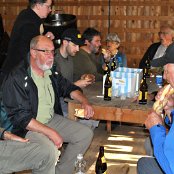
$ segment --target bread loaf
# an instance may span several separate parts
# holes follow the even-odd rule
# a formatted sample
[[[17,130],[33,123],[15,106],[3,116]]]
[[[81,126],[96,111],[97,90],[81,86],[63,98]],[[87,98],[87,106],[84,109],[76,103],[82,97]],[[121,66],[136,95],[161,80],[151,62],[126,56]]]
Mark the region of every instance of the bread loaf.
[[[85,80],[93,80],[93,76],[94,77],[92,74],[88,74],[85,76]]]
[[[102,53],[105,54],[106,54],[107,50],[106,52],[106,49],[102,48]]]
[[[75,114],[73,114],[77,117],[84,118],[85,117],[84,114],[84,109],[75,109]]]
[[[168,99],[169,96],[174,93],[174,88],[172,88],[170,84],[166,85],[165,85],[162,93],[159,100],[156,101],[153,105],[153,109],[159,116],[162,112],[164,107],[167,103]]]

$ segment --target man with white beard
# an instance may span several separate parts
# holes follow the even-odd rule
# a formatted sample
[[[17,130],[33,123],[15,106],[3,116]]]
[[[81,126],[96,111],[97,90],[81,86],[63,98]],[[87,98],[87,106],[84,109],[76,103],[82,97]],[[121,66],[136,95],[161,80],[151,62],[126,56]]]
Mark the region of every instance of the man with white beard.
[[[92,130],[86,126],[79,123],[60,116],[62,113],[59,97],[69,97],[80,102],[85,111],[84,115],[87,120],[92,117],[94,113],[93,109],[86,98],[82,93],[80,88],[71,83],[59,73],[50,70],[53,64],[54,58],[54,44],[48,37],[40,35],[32,39],[30,45],[30,65],[27,72],[23,65],[17,67],[6,76],[2,86],[3,92],[2,100],[12,125],[12,129],[11,132],[19,136],[27,138],[30,142],[34,142],[45,146],[47,151],[49,151],[49,155],[56,160],[57,156],[57,149],[61,148],[63,141],[69,144],[60,159],[60,162],[50,170],[52,174],[61,174],[59,173],[69,174],[73,173],[73,167],[77,154],[81,153],[84,154],[90,145],[93,135]]]

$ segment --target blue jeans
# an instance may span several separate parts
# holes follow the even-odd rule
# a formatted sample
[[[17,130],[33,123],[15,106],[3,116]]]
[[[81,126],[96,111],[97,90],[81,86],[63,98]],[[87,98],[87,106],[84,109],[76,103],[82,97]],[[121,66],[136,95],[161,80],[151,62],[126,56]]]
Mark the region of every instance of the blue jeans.
[[[158,163],[154,157],[142,157],[144,158],[140,158],[137,164],[137,174],[164,174],[164,173],[160,167]]]

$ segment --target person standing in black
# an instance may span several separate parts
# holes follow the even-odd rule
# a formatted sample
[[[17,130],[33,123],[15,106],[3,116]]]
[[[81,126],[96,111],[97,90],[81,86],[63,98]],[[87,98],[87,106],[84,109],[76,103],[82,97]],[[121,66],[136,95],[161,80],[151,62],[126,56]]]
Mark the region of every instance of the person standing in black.
[[[52,4],[52,0],[29,0],[29,7],[20,12],[15,22],[11,33],[10,40],[8,48],[7,57],[2,67],[2,68],[4,72],[8,72],[10,71],[23,60],[27,60],[27,56],[29,52],[30,44],[31,39],[36,36],[44,33],[43,23],[43,19],[46,18],[51,11]],[[54,35],[50,32],[46,33],[46,36],[52,38],[50,39],[54,39]]]

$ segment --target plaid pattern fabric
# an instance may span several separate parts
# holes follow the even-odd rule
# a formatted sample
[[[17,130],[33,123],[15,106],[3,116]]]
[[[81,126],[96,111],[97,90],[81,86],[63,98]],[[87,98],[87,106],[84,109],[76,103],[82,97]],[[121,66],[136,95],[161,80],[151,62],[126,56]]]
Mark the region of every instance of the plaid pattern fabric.
[[[116,71],[111,72],[112,84],[112,96],[121,97],[123,94],[126,97],[134,97],[136,93],[136,92],[139,88],[140,81],[142,76],[142,69],[128,68],[124,67],[120,67],[115,70]],[[103,79],[103,83],[104,83],[106,76],[104,76]]]

